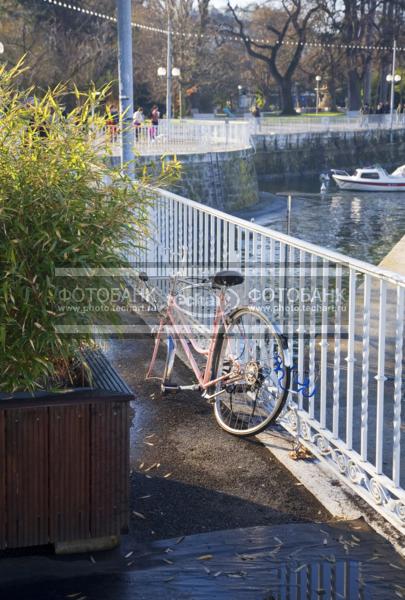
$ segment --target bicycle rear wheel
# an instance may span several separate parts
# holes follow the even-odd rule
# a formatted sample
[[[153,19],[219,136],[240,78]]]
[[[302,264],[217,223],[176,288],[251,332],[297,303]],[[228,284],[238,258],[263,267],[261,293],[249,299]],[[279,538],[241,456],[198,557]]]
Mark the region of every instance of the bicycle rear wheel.
[[[218,394],[215,399],[214,412],[217,422],[226,431],[237,436],[247,436],[259,433],[278,417],[286,401],[290,384],[290,363],[286,341],[276,330],[267,318],[253,307],[239,308],[227,318],[227,323],[219,333],[213,356],[212,380],[229,375],[236,381],[233,383],[220,382],[213,386],[212,393]]]

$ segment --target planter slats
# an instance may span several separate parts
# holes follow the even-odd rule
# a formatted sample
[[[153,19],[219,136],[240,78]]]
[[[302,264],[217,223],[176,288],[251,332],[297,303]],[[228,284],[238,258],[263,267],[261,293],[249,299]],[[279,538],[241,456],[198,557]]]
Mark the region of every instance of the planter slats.
[[[48,412],[40,409],[29,408],[11,411],[6,413],[6,490],[7,514],[6,541],[8,547],[22,547],[45,544],[49,544],[48,529],[48,488],[49,464],[47,459],[48,453],[48,433],[49,429]]]
[[[114,391],[119,391],[125,394],[132,394],[132,391],[100,350],[88,350],[83,352],[83,355],[93,374],[93,385],[98,388]]]
[[[116,403],[107,405],[93,405],[92,410],[92,435],[91,446],[92,452],[91,493],[92,503],[91,526],[91,535],[97,537],[102,537],[109,534],[106,528],[109,519],[111,521],[118,532],[126,526],[129,497],[129,484],[127,475],[129,471],[128,442],[128,428],[125,428],[125,422],[128,418],[127,411],[123,410],[126,406]],[[118,429],[124,434],[120,437],[111,434]],[[100,443],[100,440],[107,440],[109,443]],[[106,481],[108,481],[108,490],[106,490]]]
[[[50,411],[50,452],[52,457],[50,475],[50,488],[52,492],[50,496],[50,533],[51,539],[68,541],[86,538],[90,535],[89,527],[90,517],[90,497],[88,493],[90,472],[90,445],[85,443],[90,429],[90,405],[82,405],[67,407],[57,407]]]
[[[104,389],[87,388],[72,390],[66,393],[12,394],[0,396],[0,549],[54,544],[57,551],[65,552],[107,548],[117,542],[122,531],[127,528],[129,513],[129,438],[132,392],[100,352],[91,363],[95,382]]]

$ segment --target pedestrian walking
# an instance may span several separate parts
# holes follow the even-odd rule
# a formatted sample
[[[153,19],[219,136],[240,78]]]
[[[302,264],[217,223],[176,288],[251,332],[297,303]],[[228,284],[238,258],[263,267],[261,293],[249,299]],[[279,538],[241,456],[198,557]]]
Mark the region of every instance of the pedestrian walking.
[[[138,107],[133,116],[133,123],[135,131],[135,140],[138,141],[141,131],[141,129],[145,120],[144,112],[142,107]]]
[[[158,132],[158,127],[159,123],[160,113],[157,105],[153,105],[152,110],[151,108],[150,118],[151,122],[150,135],[151,140],[155,140],[157,136]]]

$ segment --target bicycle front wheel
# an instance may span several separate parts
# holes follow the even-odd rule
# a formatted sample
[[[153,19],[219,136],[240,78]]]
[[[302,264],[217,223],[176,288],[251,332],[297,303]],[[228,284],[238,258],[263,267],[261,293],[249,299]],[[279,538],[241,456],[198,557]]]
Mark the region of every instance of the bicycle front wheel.
[[[264,315],[252,307],[238,309],[228,317],[227,322],[219,333],[213,356],[212,381],[224,378],[212,387],[215,394],[214,414],[218,423],[225,431],[238,436],[246,436],[259,433],[278,417],[286,401],[290,384],[290,363],[286,341]]]

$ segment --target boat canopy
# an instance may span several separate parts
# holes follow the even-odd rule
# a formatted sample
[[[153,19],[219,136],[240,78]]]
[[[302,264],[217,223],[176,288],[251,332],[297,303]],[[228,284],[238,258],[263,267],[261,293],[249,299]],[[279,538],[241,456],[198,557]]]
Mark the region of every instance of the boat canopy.
[[[360,168],[355,171],[354,177],[364,179],[368,179],[375,180],[386,177],[388,175],[386,170],[379,166],[375,166],[377,167],[372,167]]]
[[[403,165],[399,167],[392,173],[392,176],[401,177],[405,177],[405,165]]]

